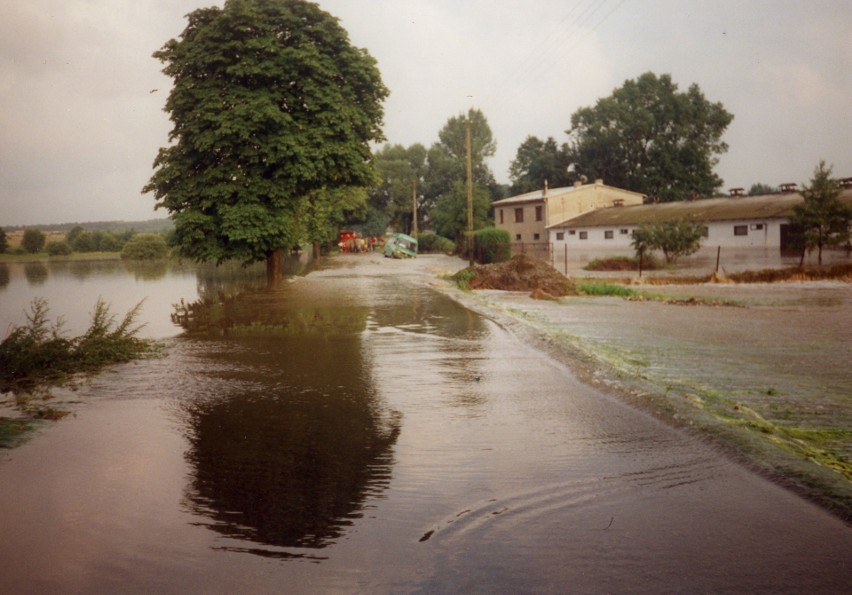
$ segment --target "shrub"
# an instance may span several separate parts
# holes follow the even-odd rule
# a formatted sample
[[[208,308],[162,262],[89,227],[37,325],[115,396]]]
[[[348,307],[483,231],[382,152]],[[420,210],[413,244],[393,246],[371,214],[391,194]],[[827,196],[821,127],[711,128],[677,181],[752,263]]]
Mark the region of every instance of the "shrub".
[[[422,253],[441,253],[450,254],[454,252],[456,247],[453,241],[437,234],[433,232],[424,232],[419,234],[418,241],[418,250]]]
[[[142,260],[148,260],[161,259],[166,257],[168,253],[168,247],[164,239],[161,235],[153,234],[138,234],[128,240],[121,252],[121,259]]]
[[[8,241],[5,230],[0,226],[0,254],[6,251],[8,247]]]
[[[24,232],[21,245],[26,251],[32,254],[40,252],[44,247],[46,239],[44,233],[37,229],[33,228],[27,228]]]
[[[697,222],[682,220],[675,220],[658,223],[640,225],[634,233],[632,245],[638,254],[650,250],[661,249],[667,263],[675,263],[679,257],[691,255],[700,248],[704,233],[704,226]]]
[[[485,264],[508,261],[511,256],[511,239],[508,231],[504,229],[490,227],[478,230],[474,234],[474,253],[480,263]]]
[[[123,320],[117,325],[106,304],[100,300],[96,303],[89,329],[82,337],[68,338],[63,335],[61,321],[49,326],[47,317],[48,309],[46,300],[37,299],[32,302],[26,325],[17,327],[0,344],[0,392],[26,390],[43,383],[57,383],[70,374],[78,372],[94,372],[106,365],[126,361],[154,353],[154,343],[135,337],[140,327],[133,327],[141,306],[141,302],[126,314]]]
[[[65,241],[52,241],[47,243],[46,248],[48,255],[53,256],[61,256],[70,255],[72,251],[71,245]]]

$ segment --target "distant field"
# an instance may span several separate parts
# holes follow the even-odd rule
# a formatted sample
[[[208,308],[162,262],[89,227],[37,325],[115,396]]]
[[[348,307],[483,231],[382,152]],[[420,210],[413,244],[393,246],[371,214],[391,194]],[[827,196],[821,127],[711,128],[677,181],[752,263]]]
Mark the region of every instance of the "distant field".
[[[21,245],[24,233],[23,229],[15,231],[7,231],[6,236],[9,247],[14,249]],[[66,235],[65,232],[55,231],[44,231],[42,232],[45,236],[45,244],[54,241],[60,241],[64,240]]]

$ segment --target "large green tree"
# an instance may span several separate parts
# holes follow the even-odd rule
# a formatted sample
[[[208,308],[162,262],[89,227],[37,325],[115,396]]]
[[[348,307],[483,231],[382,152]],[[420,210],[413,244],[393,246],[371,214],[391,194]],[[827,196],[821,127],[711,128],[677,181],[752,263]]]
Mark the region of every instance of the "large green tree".
[[[440,211],[449,208],[454,212],[459,211],[459,206],[453,203],[461,201],[461,205],[466,205],[466,193],[459,193],[458,184],[466,184],[466,121],[470,121],[471,135],[471,159],[472,179],[475,196],[486,196],[489,204],[492,197],[496,195],[498,186],[486,160],[496,152],[496,143],[487,120],[481,110],[471,108],[468,112],[450,118],[439,133],[439,141],[430,148],[427,155],[427,168],[424,179],[424,206],[429,212],[430,219],[434,221],[444,216]]]
[[[511,190],[512,194],[521,194],[542,188],[546,180],[550,188],[554,188],[568,185],[573,182],[573,176],[569,169],[571,162],[571,156],[567,144],[557,145],[555,138],[549,137],[544,141],[534,136],[530,136],[519,146],[515,159],[510,163],[509,175],[512,182]]]
[[[825,161],[820,161],[809,184],[802,189],[803,202],[793,207],[790,222],[798,237],[803,259],[805,254],[816,249],[818,253],[818,263],[822,265],[822,252],[824,247],[841,245],[850,241],[850,225],[852,225],[852,209],[837,199],[841,191],[838,182],[831,177],[833,167],[826,167]]]
[[[603,178],[609,184],[645,194],[663,201],[683,200],[692,195],[711,196],[724,182],[713,171],[719,155],[727,151],[728,145],[720,139],[733,118],[721,104],[708,101],[698,86],[693,83],[686,92],[681,92],[668,74],[659,76],[649,72],[633,80],[628,80],[610,96],[598,100],[595,106],[581,108],[572,115],[569,144],[576,173],[590,178]]]
[[[165,64],[163,71],[175,81],[165,106],[174,125],[169,146],[161,149],[154,163],[155,172],[143,191],[154,193],[158,206],[168,210],[175,225],[176,240],[183,254],[200,261],[234,258],[247,262],[266,260],[271,283],[280,278],[282,250],[299,242],[298,231],[306,228],[308,197],[314,193],[346,187],[373,185],[370,143],[382,139],[383,101],[387,94],[375,62],[365,50],[353,47],[338,21],[315,4],[300,0],[226,0],[223,8],[202,8],[188,14],[188,24],[178,40],[172,39],[153,55]]]

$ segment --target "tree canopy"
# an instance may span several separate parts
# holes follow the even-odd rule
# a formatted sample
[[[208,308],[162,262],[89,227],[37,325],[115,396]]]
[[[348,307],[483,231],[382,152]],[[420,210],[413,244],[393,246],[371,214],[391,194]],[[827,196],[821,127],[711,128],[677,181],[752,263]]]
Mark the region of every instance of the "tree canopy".
[[[354,186],[370,186],[374,180],[369,142],[382,140],[383,101],[387,94],[374,59],[364,50],[353,47],[338,21],[315,4],[301,0],[226,0],[223,8],[203,8],[188,14],[188,24],[178,40],[169,40],[154,56],[165,64],[163,72],[175,81],[165,107],[173,123],[169,146],[161,149],[154,163],[155,172],[143,191],[155,193],[158,208],[166,208],[175,224],[176,239],[183,254],[198,260],[238,259],[249,262],[266,259],[267,263],[300,240],[299,231],[306,228],[308,197],[314,193]]]
[[[512,182],[511,194],[521,194],[542,188],[546,179],[550,188],[566,186],[573,182],[573,177],[569,169],[571,158],[567,144],[559,146],[553,138],[549,137],[544,141],[534,136],[529,136],[518,148],[515,159],[510,164],[509,175]]]
[[[39,252],[44,248],[46,240],[46,236],[41,230],[34,228],[26,228],[24,232],[21,245],[27,252],[35,254]]]
[[[802,189],[803,202],[793,207],[790,222],[794,232],[798,237],[803,259],[805,253],[816,249],[818,253],[818,263],[822,265],[822,252],[824,247],[841,245],[850,241],[850,224],[852,224],[852,209],[838,200],[841,190],[837,181],[831,178],[832,167],[826,167],[825,161],[820,161],[809,184]]]
[[[712,170],[718,162],[717,156],[727,151],[728,145],[720,139],[733,118],[721,104],[707,101],[697,84],[692,84],[686,92],[681,92],[668,74],[659,76],[649,72],[633,80],[628,80],[608,97],[599,99],[594,107],[583,107],[572,114],[569,145],[576,173],[590,178],[603,178],[609,184],[645,194],[663,201],[682,200],[692,195],[711,196],[724,182]]]
[[[433,144],[428,151],[423,193],[423,205],[439,234],[456,240],[462,230],[466,229],[466,121],[471,121],[471,162],[474,202],[474,228],[485,224],[491,200],[498,186],[486,160],[496,152],[496,142],[486,118],[480,110],[472,108],[468,112],[450,118],[439,133],[439,141]],[[459,216],[464,213],[464,219],[460,221]]]
[[[483,111],[473,108],[465,113],[450,118],[439,132],[439,141],[431,146],[427,155],[427,170],[424,182],[425,207],[432,208],[441,196],[453,193],[455,183],[466,181],[466,131],[465,121],[471,121],[471,148],[472,178],[474,186],[490,189],[496,185],[494,176],[485,160],[496,153],[496,142]]]

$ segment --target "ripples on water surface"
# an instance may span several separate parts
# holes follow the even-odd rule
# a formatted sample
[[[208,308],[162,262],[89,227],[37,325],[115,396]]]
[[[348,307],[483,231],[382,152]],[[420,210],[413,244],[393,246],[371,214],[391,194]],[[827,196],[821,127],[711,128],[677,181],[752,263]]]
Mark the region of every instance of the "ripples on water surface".
[[[118,367],[80,390],[81,410],[0,462],[0,591],[50,591],[432,592],[605,591],[828,591],[850,586],[847,565],[852,549],[848,528],[809,504],[734,465],[698,439],[672,429],[586,385],[491,322],[436,293],[388,273],[358,277],[327,269],[290,285],[280,293],[254,292],[232,299],[209,298],[193,312],[197,332],[171,341],[169,357]]]

